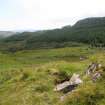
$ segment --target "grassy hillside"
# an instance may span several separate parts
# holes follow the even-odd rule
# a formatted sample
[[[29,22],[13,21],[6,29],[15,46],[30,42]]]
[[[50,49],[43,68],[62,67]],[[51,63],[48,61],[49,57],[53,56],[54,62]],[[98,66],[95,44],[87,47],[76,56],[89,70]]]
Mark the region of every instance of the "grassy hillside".
[[[60,92],[54,92],[53,90],[55,86],[55,79],[60,80],[64,78],[66,77],[64,76],[70,76],[74,73],[78,73],[82,74],[87,68],[90,63],[97,60],[103,64],[104,66],[105,64],[105,51],[101,49],[91,49],[87,47],[75,47],[67,48],[69,47],[65,48],[55,49],[50,49],[44,50],[46,49],[38,50],[20,51],[13,54],[9,53],[0,53],[0,105],[104,105],[105,103],[105,92],[104,94],[105,89],[105,85],[104,83],[105,79],[104,77],[99,80],[95,83],[92,82],[89,78],[85,77],[82,78],[85,80],[85,83],[80,85],[75,92],[68,95],[63,102],[60,101],[60,97],[64,94]],[[82,60],[80,60],[81,55],[82,57],[86,57],[86,59]],[[57,72],[60,75],[56,76],[53,74]]]
[[[17,34],[0,40],[0,105],[105,105],[105,68],[105,50],[100,48],[105,46],[105,17],[101,18],[89,18],[82,20],[78,21],[74,26],[67,26],[60,29],[48,30],[44,31],[32,32],[26,32]],[[65,95],[63,92],[55,92],[54,89],[57,83],[59,83],[71,77],[75,73],[79,73],[83,81],[83,84],[80,84],[76,89],[76,90],[69,94],[67,94],[65,98],[61,102],[61,97]],[[103,69],[101,70],[102,76],[95,82],[93,82],[91,77],[84,75],[85,71],[91,62],[98,62],[103,65]],[[98,46],[98,48],[91,48],[94,46]]]
[[[14,52],[18,50],[30,49],[47,48],[56,48],[74,46],[81,46],[81,44],[88,44],[92,46],[101,47],[99,46],[104,47],[105,45],[105,17],[101,17],[97,18],[89,18],[78,21],[75,25],[71,26],[66,26],[60,29],[49,30],[45,30],[36,32],[26,32],[18,34],[15,35],[7,38],[1,41],[0,42],[0,48],[1,50],[5,50]]]

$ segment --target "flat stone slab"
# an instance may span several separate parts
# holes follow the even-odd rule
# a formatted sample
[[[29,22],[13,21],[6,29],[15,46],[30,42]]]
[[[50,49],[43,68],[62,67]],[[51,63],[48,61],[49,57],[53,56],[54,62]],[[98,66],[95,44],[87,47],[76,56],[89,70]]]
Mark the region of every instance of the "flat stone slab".
[[[83,82],[80,78],[79,75],[80,74],[73,74],[73,75],[69,81],[66,81],[62,83],[57,85],[54,89],[54,91],[60,91],[64,89],[69,87],[70,89],[70,85],[72,88],[74,84],[74,86],[79,84]]]
[[[69,86],[70,85],[71,85],[69,81],[67,81],[61,84],[58,84],[54,90],[55,91],[59,91]]]

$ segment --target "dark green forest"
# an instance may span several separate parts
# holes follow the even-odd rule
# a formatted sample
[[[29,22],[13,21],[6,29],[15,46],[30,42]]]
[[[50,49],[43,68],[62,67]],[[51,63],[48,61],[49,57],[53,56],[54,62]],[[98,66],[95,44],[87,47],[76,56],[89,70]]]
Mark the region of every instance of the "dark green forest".
[[[0,40],[0,50],[3,50],[10,51],[14,52],[18,50],[31,49],[48,48],[55,48],[75,46],[79,46],[87,44],[91,46],[92,47],[105,47],[105,17],[98,17],[96,18],[87,18],[79,21],[75,24],[72,26],[66,26],[59,29],[47,30],[43,30],[35,32],[28,32],[18,33],[15,35],[10,36],[6,38]]]

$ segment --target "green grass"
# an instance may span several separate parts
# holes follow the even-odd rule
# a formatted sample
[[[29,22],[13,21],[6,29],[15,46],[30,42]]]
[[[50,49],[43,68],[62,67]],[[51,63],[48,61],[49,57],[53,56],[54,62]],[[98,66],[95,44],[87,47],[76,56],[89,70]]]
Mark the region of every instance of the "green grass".
[[[105,91],[104,86],[105,86],[103,80],[104,78],[100,81],[95,84],[96,85],[92,84],[90,80],[86,81],[86,83],[78,87],[77,91],[74,93],[68,96],[62,103],[60,102],[60,98],[63,94],[58,92],[54,92],[53,90],[55,86],[54,82],[57,77],[53,74],[57,72],[59,73],[62,72],[62,71],[68,73],[66,74],[71,75],[76,72],[77,73],[84,73],[84,72],[88,66],[92,61],[97,61],[102,62],[103,65],[105,65],[105,57],[104,50],[96,49],[91,49],[87,47],[72,47],[70,48],[50,49],[33,50],[27,51],[22,51],[14,53],[15,54],[7,53],[3,54],[1,51],[0,56],[0,105],[104,105],[105,103],[104,99],[105,95],[103,91]],[[81,55],[88,58],[82,61],[80,59]],[[94,104],[89,104],[90,101],[94,100]],[[97,96],[102,96],[101,99]],[[90,97],[95,97],[94,99]]]

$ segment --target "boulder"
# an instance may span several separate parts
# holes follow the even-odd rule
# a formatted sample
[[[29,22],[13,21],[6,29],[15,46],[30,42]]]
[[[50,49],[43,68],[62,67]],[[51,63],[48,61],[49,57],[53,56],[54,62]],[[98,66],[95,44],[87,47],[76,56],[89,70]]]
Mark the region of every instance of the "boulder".
[[[92,79],[94,82],[99,78],[101,77],[101,74],[99,72],[95,72],[97,73],[93,74]]]
[[[74,73],[70,80],[70,84],[73,85],[77,85],[83,82],[80,78],[80,76],[81,75],[77,74]]]
[[[66,90],[68,93],[68,91],[72,91],[76,86],[83,82],[80,78],[79,74],[73,74],[73,75],[69,81],[66,81],[62,83],[57,85],[54,89],[54,91],[61,91]]]
[[[88,69],[86,71],[86,75],[90,75],[94,73],[102,68],[102,64],[96,62],[95,64],[93,61],[93,63],[89,65]]]

